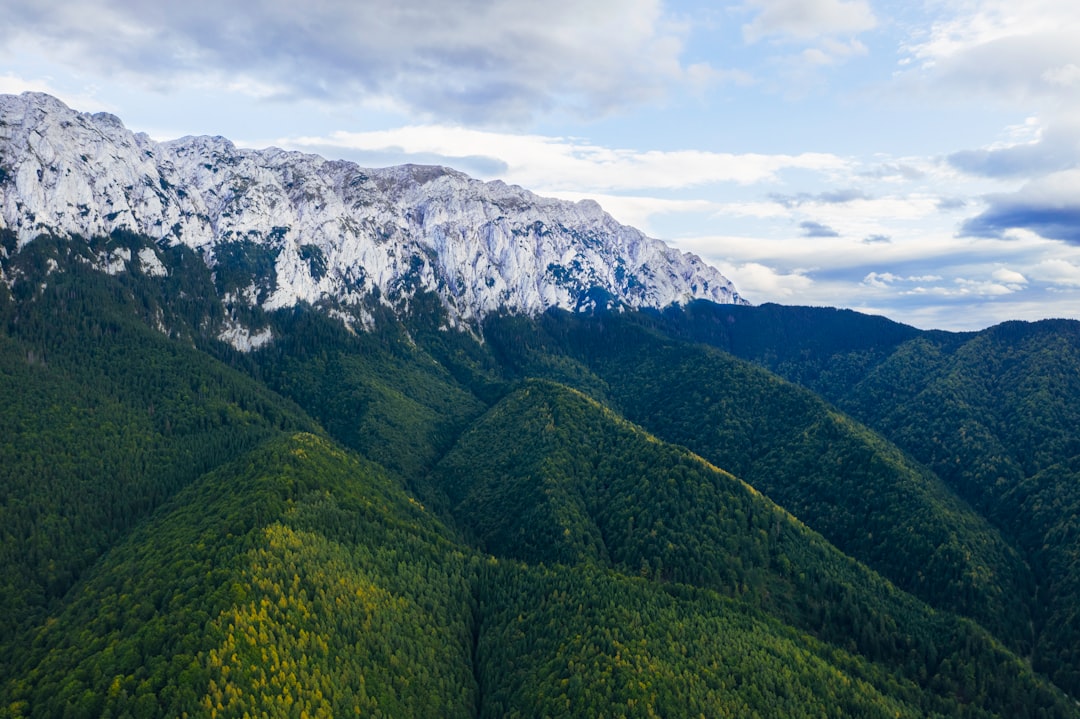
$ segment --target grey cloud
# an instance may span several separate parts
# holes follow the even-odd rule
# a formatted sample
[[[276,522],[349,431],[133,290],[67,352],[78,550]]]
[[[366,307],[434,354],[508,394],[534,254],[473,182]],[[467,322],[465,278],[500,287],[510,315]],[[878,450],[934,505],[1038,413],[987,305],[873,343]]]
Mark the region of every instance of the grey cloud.
[[[1009,229],[1026,229],[1048,239],[1060,240],[1072,244],[1080,245],[1080,171],[1071,171],[1051,175],[1032,182],[1014,193],[989,195],[985,199],[988,204],[987,209],[978,215],[967,220],[961,227],[961,234],[967,236],[1003,238]]]
[[[964,208],[967,206],[967,201],[961,198],[943,198],[938,199],[937,206],[938,210],[946,211]]]
[[[865,237],[862,241],[863,244],[888,244],[892,242],[891,237],[883,234],[875,234]]]
[[[947,160],[951,166],[966,173],[991,177],[1025,176],[1033,172],[1067,169],[1072,163],[1072,158],[1067,158],[1040,145],[1032,145],[995,150],[974,150],[958,152],[948,156]]]
[[[961,234],[967,236],[1002,238],[1009,229],[1027,229],[1036,233],[1043,237],[1080,245],[1080,201],[1070,207],[1059,207],[1003,203],[993,206],[985,212],[966,221],[961,228]]]
[[[789,209],[807,203],[840,204],[863,199],[871,199],[860,190],[851,188],[835,191],[828,191],[817,194],[803,193],[792,195],[786,195],[775,193],[769,195],[768,198]]]
[[[840,234],[828,226],[814,221],[802,221],[799,226],[803,231],[803,237],[818,238],[827,238],[838,237]]]
[[[1050,127],[1038,141],[1003,148],[971,150],[954,153],[947,158],[950,165],[964,172],[989,177],[1021,177],[1065,170],[1080,164],[1080,127],[1070,124],[1058,124]]]
[[[826,203],[845,203],[860,199],[867,199],[867,197],[862,191],[853,189],[831,192],[823,192],[818,195],[819,200]]]
[[[354,100],[358,97],[387,99],[414,112],[438,117],[496,124],[523,120],[554,106],[585,114],[601,114],[657,95],[681,77],[681,37],[660,29],[659,5],[653,0],[602,0],[584,5],[573,0],[488,2],[483,0],[386,0],[361,2],[273,0],[245,3],[192,0],[174,3],[131,0],[47,0],[12,10],[0,30],[0,47],[20,41],[38,44],[69,60],[100,72],[134,74],[150,85],[165,86],[201,77],[260,83],[269,96]]]
[[[894,178],[898,177],[905,180],[913,181],[921,179],[927,174],[915,167],[901,163],[882,164],[872,170],[860,173],[863,176],[878,179]]]

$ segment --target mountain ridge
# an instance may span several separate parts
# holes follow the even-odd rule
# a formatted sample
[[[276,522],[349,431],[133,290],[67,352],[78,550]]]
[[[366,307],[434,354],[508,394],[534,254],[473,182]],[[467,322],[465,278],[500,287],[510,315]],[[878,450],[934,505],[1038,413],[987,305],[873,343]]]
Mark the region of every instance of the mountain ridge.
[[[365,303],[378,302],[401,308],[420,290],[436,292],[447,308],[449,323],[470,322],[502,309],[534,315],[552,307],[581,311],[601,307],[661,307],[700,298],[728,304],[744,302],[729,280],[696,256],[680,252],[614,220],[593,201],[569,202],[545,198],[499,181],[484,183],[445,167],[411,165],[369,170],[350,162],[277,149],[241,149],[224,137],[186,137],[161,143],[127,130],[115,115],[78,113],[47,94],[0,95],[0,228],[15,232],[20,248],[40,235],[92,237],[124,230],[152,238],[161,246],[185,245],[198,251],[212,270],[238,251],[258,255],[268,272],[250,273],[222,290],[231,302],[271,310],[298,304],[327,305],[360,326],[371,322]],[[133,259],[116,254],[99,257],[99,269],[122,272]]]

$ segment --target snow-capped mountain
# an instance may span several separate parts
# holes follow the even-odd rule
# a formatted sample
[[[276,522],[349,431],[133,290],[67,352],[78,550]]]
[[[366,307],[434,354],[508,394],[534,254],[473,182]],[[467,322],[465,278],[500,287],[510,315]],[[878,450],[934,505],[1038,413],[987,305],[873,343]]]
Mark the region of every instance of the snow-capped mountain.
[[[90,237],[124,229],[153,238],[161,247],[182,243],[198,251],[212,269],[240,253],[258,250],[272,269],[230,298],[272,310],[302,302],[356,307],[374,297],[391,304],[405,303],[418,289],[439,294],[454,318],[470,320],[501,309],[533,314],[551,307],[582,310],[600,301],[635,307],[658,307],[699,297],[722,303],[743,303],[730,281],[694,255],[684,254],[615,221],[593,201],[569,202],[544,198],[501,182],[480,182],[448,168],[410,165],[374,170],[298,152],[241,149],[222,137],[191,137],[160,143],[126,129],[114,115],[81,113],[45,94],[0,95],[0,227],[15,232],[20,248],[41,234]],[[133,257],[116,254],[100,258],[103,271],[120,272],[136,260],[149,272],[166,273],[152,250]]]

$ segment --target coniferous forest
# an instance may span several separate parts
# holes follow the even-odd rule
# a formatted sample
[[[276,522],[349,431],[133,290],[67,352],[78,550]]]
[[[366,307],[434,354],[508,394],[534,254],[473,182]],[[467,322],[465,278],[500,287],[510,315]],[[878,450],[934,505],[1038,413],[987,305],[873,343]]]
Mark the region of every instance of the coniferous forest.
[[[1009,323],[975,333],[927,332],[857,313],[821,308],[694,304],[658,311],[497,316],[451,330],[437,298],[415,294],[406,313],[372,302],[369,327],[351,326],[319,306],[264,312],[222,302],[224,285],[243,281],[251,258],[223,255],[214,273],[191,251],[121,232],[104,238],[38,239],[17,250],[10,234],[0,241],[0,413],[0,717],[560,717],[1079,717],[1080,691],[1080,322]],[[166,276],[98,272],[87,259],[118,247],[153,250],[169,270]],[[270,328],[274,340],[246,354],[218,339],[227,321]]]

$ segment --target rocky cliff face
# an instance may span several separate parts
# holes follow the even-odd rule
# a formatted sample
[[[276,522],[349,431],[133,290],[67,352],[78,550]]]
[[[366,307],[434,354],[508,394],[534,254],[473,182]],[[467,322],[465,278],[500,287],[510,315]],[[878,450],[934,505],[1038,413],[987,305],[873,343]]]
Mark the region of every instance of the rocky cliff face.
[[[455,319],[471,320],[497,310],[535,314],[553,306],[576,311],[605,304],[655,308],[700,297],[725,304],[742,302],[730,281],[695,256],[684,254],[617,222],[592,201],[573,203],[544,198],[500,182],[483,183],[448,168],[409,165],[378,170],[279,149],[245,150],[220,137],[187,137],[160,144],[126,129],[115,115],[78,113],[49,95],[26,93],[20,96],[0,95],[0,226],[16,233],[20,248],[41,234],[94,236],[124,229],[153,238],[162,246],[182,243],[198,251],[210,267],[256,252],[265,268],[231,299],[271,309],[302,303],[354,306],[374,298],[392,305],[404,304],[419,289],[437,292]],[[102,269],[122,272],[129,258],[103,257]]]

